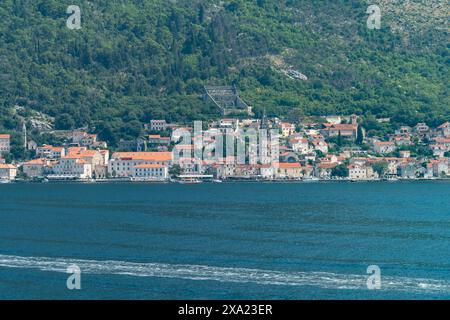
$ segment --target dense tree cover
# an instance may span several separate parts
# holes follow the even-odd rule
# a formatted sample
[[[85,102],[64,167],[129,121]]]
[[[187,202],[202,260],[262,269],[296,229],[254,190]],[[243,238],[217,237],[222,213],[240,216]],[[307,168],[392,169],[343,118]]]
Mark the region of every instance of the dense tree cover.
[[[348,177],[349,172],[348,165],[349,164],[341,164],[332,169],[331,176],[336,177]]]
[[[367,2],[360,0],[337,0],[317,1],[295,0],[237,0],[227,1],[205,0],[94,0],[3,0],[0,4],[0,130],[15,132],[21,127],[8,109],[16,104],[45,113],[55,118],[55,127],[61,129],[89,126],[114,145],[121,138],[133,138],[142,133],[143,124],[152,118],[163,118],[169,121],[187,122],[218,117],[218,110],[200,99],[203,84],[234,84],[240,89],[242,97],[253,106],[256,114],[261,115],[264,109],[271,115],[285,116],[293,120],[305,115],[346,114],[354,113],[364,115],[369,132],[382,134],[398,123],[413,125],[420,120],[435,125],[449,118],[448,80],[449,76],[449,50],[446,30],[430,25],[418,25],[413,33],[394,32],[390,27],[396,15],[383,15],[382,30],[370,30],[366,28]],[[82,30],[69,30],[66,26],[66,8],[74,3],[82,8]],[[274,57],[306,75],[307,81],[288,78],[273,61]],[[392,117],[393,124],[378,124],[375,117]]]
[[[377,173],[379,177],[383,177],[386,172],[387,172],[388,168],[388,163],[385,161],[380,161],[382,162],[377,162],[373,164],[372,165],[373,171]]]

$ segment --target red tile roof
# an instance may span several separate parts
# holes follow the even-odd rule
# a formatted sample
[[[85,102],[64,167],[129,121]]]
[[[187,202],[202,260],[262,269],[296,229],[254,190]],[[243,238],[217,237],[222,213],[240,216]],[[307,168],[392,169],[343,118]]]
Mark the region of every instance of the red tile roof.
[[[301,165],[298,163],[280,163],[278,164],[279,168],[285,169],[300,168],[301,168]]]
[[[17,168],[13,165],[9,164],[0,164],[0,169],[15,169]]]
[[[149,168],[161,168],[165,167],[159,164],[142,164],[140,165],[134,166],[134,168],[140,168],[144,169]]]
[[[132,160],[140,160],[161,161],[171,161],[172,159],[172,152],[115,152],[112,157],[113,158],[128,158]]]

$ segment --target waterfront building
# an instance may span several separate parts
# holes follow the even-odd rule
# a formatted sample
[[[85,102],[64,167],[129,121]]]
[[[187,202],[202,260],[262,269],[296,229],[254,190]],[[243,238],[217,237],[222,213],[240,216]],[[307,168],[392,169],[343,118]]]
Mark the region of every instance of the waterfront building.
[[[169,179],[168,167],[158,164],[141,164],[139,165],[133,166],[132,171],[131,177],[135,178],[139,180],[150,180],[161,181]]]
[[[313,177],[314,173],[314,167],[311,165],[307,164],[304,166],[302,166],[302,172],[303,178],[309,178]]]
[[[264,179],[273,179],[275,178],[276,168],[274,167],[270,164],[264,164],[259,166],[260,172],[260,176]]]
[[[373,170],[372,167],[364,165],[356,164],[352,164],[348,166],[349,172],[349,179],[352,180],[367,180],[376,178],[376,175]]]
[[[325,162],[323,163],[319,163],[316,167],[316,177],[320,178],[321,179],[329,179],[331,178],[333,169],[337,167],[339,163],[335,162]]]
[[[412,179],[416,178],[416,166],[414,162],[403,162],[405,163],[400,163],[397,167],[397,176],[400,177],[404,179]]]
[[[107,157],[109,156],[109,151],[101,150],[88,150],[83,147],[78,148],[68,148],[68,155],[72,157],[82,159],[87,163],[91,165],[92,177],[97,178],[106,178],[107,174],[107,167],[108,161]]]
[[[22,169],[23,171],[29,178],[42,177],[49,173],[50,173],[51,163],[52,162],[48,159],[44,158],[39,158],[23,163],[22,165]]]
[[[0,179],[3,180],[14,180],[17,175],[17,167],[13,165],[9,164],[0,164]]]
[[[132,176],[134,167],[139,165],[146,164],[157,164],[168,167],[172,166],[172,152],[117,152],[113,153],[112,157],[108,164],[108,171],[111,176],[116,177],[128,177]]]
[[[432,170],[430,170],[431,175],[435,177],[441,177],[446,176],[450,174],[449,167],[449,159],[447,158],[440,158],[435,160],[431,160],[428,164],[428,167]]]
[[[223,163],[213,165],[212,168],[213,176],[217,179],[226,179],[231,177],[234,176],[235,172],[236,165],[232,162],[228,162],[224,161]]]
[[[100,154],[103,158],[102,162],[103,162],[104,165],[108,165],[110,152],[109,151],[108,149],[101,149],[103,150],[98,150]]]
[[[277,174],[278,178],[287,179],[298,179],[302,177],[302,168],[300,164],[301,163],[288,163],[282,162],[278,164],[278,172]]]
[[[204,161],[200,160],[195,160],[195,159],[191,157],[186,157],[188,158],[178,158],[175,163],[180,166],[180,167],[185,174],[203,174],[205,169],[206,168],[202,165]]]
[[[69,178],[80,179],[88,179],[92,178],[92,164],[87,162],[87,161],[82,159],[79,155],[70,155],[61,158],[53,167],[53,174],[48,176],[51,178],[58,178],[65,179],[63,178],[71,179]]]
[[[244,164],[240,164],[235,166],[234,177],[238,178],[242,178],[246,179],[251,178],[255,178],[259,176],[260,170],[259,165]]]
[[[402,161],[402,159],[400,159],[393,157],[390,157],[386,158],[381,158],[380,161],[386,161],[388,164],[387,170],[386,174],[392,176],[396,176],[398,172],[397,168],[398,166]]]

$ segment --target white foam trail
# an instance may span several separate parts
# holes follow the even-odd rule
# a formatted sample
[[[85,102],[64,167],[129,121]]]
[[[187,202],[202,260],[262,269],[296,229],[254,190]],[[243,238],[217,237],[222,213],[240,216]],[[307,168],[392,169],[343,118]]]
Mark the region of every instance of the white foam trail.
[[[175,278],[193,280],[245,283],[252,283],[268,285],[303,286],[310,286],[328,289],[367,290],[366,282],[368,275],[344,274],[321,272],[290,272],[243,268],[235,268],[193,265],[182,265],[158,263],[138,263],[122,261],[105,261],[59,258],[37,257],[27,257],[7,255],[0,255],[0,267],[38,269],[44,271],[60,272],[65,273],[69,265],[76,264],[80,268],[82,273],[93,274],[125,275],[129,276]],[[419,278],[396,277],[382,276],[382,290],[423,293],[450,292],[450,281]]]

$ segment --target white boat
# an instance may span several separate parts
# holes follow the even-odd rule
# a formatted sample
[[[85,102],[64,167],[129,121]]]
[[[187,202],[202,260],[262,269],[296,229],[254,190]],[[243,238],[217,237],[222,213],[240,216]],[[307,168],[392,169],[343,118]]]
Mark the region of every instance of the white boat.
[[[212,180],[213,183],[221,183],[224,181],[217,179]]]
[[[0,179],[0,184],[12,183],[10,182],[12,181],[5,179]]]
[[[179,180],[178,183],[183,184],[197,184],[202,183],[202,181],[197,179],[182,179],[184,180]]]
[[[400,180],[396,177],[390,177],[385,180],[386,181],[391,182],[395,182]]]
[[[304,182],[315,182],[320,181],[320,179],[316,177],[310,177],[312,178],[308,178],[301,180]]]

